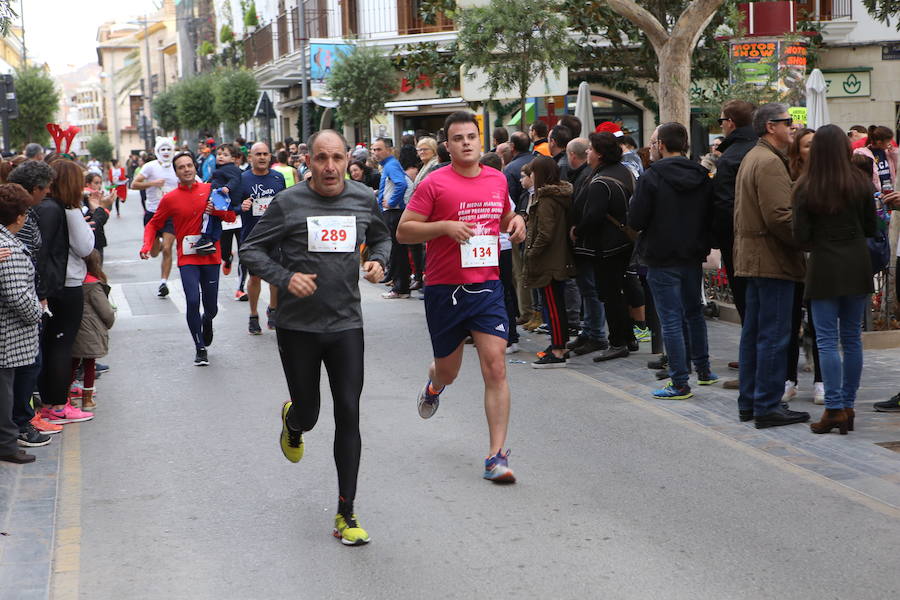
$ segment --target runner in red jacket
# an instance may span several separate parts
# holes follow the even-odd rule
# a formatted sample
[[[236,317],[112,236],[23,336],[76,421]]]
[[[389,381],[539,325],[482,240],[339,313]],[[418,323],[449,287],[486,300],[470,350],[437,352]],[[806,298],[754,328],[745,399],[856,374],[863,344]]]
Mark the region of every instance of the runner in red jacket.
[[[193,156],[186,151],[174,156],[173,165],[180,185],[163,197],[153,217],[145,227],[143,245],[140,251],[141,258],[147,260],[157,232],[170,217],[175,228],[177,260],[186,300],[186,317],[196,349],[194,364],[200,366],[208,366],[207,346],[211,344],[213,337],[213,320],[217,313],[217,299],[219,278],[220,250],[217,241],[215,253],[198,255],[194,246],[200,238],[203,214],[210,214],[232,223],[237,218],[233,211],[215,211],[209,199],[211,185],[197,181]],[[200,312],[201,299],[203,306],[202,318]]]

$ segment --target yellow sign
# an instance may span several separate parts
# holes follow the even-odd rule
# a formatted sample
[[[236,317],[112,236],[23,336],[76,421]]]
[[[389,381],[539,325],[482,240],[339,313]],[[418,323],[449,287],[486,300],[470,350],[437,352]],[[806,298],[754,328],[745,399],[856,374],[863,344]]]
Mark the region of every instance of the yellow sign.
[[[484,127],[484,121],[483,114],[476,113],[475,116],[476,121],[477,121],[480,134],[481,142],[481,146],[482,152],[485,148]]]
[[[795,124],[798,123],[805,127],[807,124],[807,116],[808,112],[807,108],[803,107],[790,107],[788,111],[789,116],[792,117]]]

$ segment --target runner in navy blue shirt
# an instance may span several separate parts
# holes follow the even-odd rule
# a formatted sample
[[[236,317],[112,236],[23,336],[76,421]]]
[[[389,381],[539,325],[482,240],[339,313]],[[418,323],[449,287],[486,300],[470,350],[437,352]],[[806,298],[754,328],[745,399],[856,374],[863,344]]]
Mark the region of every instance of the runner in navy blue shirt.
[[[241,175],[241,195],[242,201],[240,207],[242,224],[241,241],[245,240],[268,207],[275,195],[285,189],[285,180],[281,174],[270,168],[271,156],[268,146],[260,141],[250,148],[250,160],[251,168]],[[260,335],[262,331],[259,323],[258,304],[261,287],[261,279],[250,272],[247,287],[249,297],[250,313],[248,331],[251,335]],[[268,329],[275,329],[274,312],[277,305],[277,288],[270,284],[270,300],[266,312]]]

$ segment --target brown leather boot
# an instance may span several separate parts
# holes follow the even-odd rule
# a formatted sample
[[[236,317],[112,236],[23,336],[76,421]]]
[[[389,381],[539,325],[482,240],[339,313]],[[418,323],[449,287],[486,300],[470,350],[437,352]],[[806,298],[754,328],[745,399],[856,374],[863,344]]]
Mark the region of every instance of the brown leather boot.
[[[855,408],[845,408],[844,411],[846,413],[848,421],[848,428],[847,426],[848,431],[854,431]]]
[[[842,409],[826,409],[823,414],[820,421],[815,423],[810,423],[810,428],[813,433],[820,434],[829,433],[833,428],[837,427],[841,435],[846,435],[848,431],[848,427],[849,421],[846,412]]]
[[[90,411],[95,409],[96,405],[93,401],[94,388],[83,388],[82,392],[81,409],[85,411]]]

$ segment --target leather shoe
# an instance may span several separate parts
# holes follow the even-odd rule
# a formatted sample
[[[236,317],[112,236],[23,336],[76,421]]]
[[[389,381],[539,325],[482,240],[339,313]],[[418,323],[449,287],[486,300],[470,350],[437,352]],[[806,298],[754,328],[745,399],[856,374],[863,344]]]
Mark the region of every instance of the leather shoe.
[[[37,458],[33,455],[27,453],[23,450],[17,450],[14,454],[0,456],[0,461],[22,464],[34,462]]]
[[[739,362],[737,361],[733,361],[728,363],[728,368],[734,370],[739,370]]]
[[[755,427],[759,429],[807,422],[810,418],[809,413],[790,410],[780,406],[768,414],[755,416]]]
[[[668,367],[668,359],[666,355],[662,353],[658,359],[647,362],[647,368],[653,370],[658,370],[663,369]]]
[[[626,347],[621,347],[611,346],[605,350],[601,351],[599,355],[593,358],[593,362],[600,362],[629,356],[629,349]]]
[[[752,410],[747,411],[743,410],[739,410],[739,418],[741,422],[745,422],[750,421],[754,419],[754,415]]]
[[[728,380],[723,383],[723,388],[726,389],[738,390],[740,387],[738,379],[731,379],[733,380]]]

